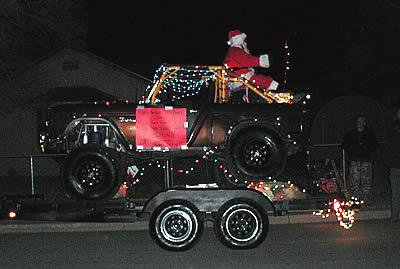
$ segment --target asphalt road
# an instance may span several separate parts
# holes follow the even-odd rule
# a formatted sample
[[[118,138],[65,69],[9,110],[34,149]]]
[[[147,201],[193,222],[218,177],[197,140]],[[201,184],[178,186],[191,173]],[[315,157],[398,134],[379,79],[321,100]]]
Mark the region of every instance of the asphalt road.
[[[0,247],[0,268],[400,268],[399,250],[400,244],[400,223],[393,224],[388,220],[358,221],[351,230],[345,230],[335,223],[276,225],[271,225],[270,233],[266,240],[260,247],[250,250],[232,250],[225,247],[215,238],[212,229],[205,229],[202,237],[197,245],[192,249],[183,253],[169,252],[162,249],[153,243],[147,231],[103,232],[33,233],[1,234]]]

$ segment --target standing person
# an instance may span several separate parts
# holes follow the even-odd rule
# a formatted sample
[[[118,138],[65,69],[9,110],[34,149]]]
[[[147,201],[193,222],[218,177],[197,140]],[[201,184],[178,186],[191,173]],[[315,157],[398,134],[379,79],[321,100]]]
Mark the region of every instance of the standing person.
[[[230,47],[225,57],[224,64],[227,68],[240,68],[234,71],[236,74],[244,76],[248,80],[253,82],[257,85],[264,89],[269,90],[276,90],[279,84],[271,78],[272,77],[259,74],[255,74],[253,67],[258,67],[269,68],[270,66],[269,58],[268,53],[260,56],[252,56],[249,51],[247,47],[246,39],[247,35],[237,30],[229,31],[228,39],[229,38],[228,44]]]
[[[367,120],[364,115],[360,115],[355,118],[356,128],[350,131],[344,136],[342,144],[348,160],[350,160],[350,170],[349,189],[352,196],[360,198],[365,201],[369,199],[372,182],[372,172],[371,153],[375,151],[378,147],[376,136],[367,128]]]
[[[391,218],[392,222],[398,222],[400,218],[400,108],[398,108],[395,114],[393,126],[393,131],[392,135],[384,145],[382,154],[384,162],[390,169],[390,179],[392,195],[391,206]]]

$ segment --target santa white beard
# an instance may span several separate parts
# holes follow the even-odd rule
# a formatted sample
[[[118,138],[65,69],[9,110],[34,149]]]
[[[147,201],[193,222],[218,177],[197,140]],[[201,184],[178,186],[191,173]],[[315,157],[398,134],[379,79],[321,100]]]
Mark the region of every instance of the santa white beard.
[[[250,52],[247,46],[247,42],[244,42],[242,45],[243,50],[247,53],[250,54]]]

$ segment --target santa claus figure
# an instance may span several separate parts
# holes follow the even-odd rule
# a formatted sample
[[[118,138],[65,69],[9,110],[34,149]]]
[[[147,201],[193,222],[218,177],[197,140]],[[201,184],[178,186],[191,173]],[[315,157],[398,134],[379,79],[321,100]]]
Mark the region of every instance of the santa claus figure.
[[[228,68],[240,68],[234,71],[235,73],[242,76],[253,83],[262,88],[268,90],[276,90],[278,86],[278,82],[274,81],[271,77],[259,74],[255,74],[253,67],[258,67],[269,68],[270,64],[269,60],[269,56],[266,54],[257,57],[251,55],[247,47],[246,39],[247,35],[237,30],[229,31],[229,41],[227,42],[230,47],[227,53],[224,61],[224,65]]]

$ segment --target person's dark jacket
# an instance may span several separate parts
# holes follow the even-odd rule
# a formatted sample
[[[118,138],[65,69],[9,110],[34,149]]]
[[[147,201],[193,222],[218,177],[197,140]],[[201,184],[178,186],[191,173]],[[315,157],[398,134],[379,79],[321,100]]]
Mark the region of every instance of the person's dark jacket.
[[[355,129],[352,130],[345,135],[343,141],[343,147],[347,155],[349,160],[354,160],[369,161],[371,158],[371,153],[375,151],[378,145],[376,137],[372,132],[365,128],[363,132],[360,132]]]
[[[396,131],[393,136],[387,140],[382,149],[382,154],[383,160],[386,165],[391,168],[395,168],[400,169],[400,131]]]

